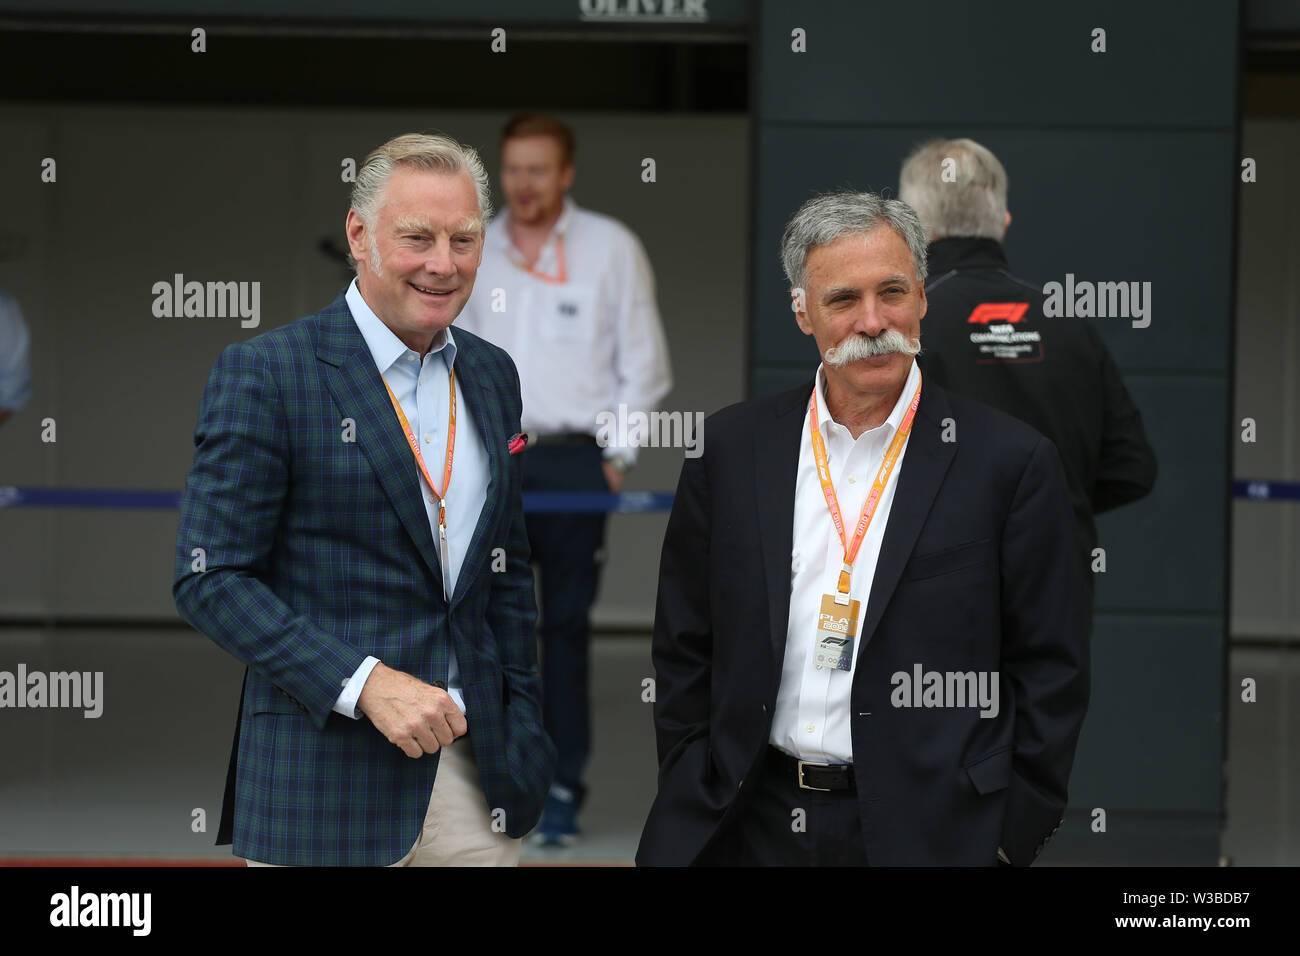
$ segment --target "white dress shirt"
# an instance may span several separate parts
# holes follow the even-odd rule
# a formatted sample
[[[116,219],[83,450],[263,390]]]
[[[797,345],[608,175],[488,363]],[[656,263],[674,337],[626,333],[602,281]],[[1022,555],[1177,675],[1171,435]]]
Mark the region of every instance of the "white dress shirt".
[[[862,626],[882,541],[908,442],[904,443],[851,570],[850,598],[860,602],[851,669],[846,671],[813,663],[822,595],[835,593],[844,557],[844,546],[834,526],[816,469],[805,409],[803,418],[795,497],[790,609],[782,670],[769,740],[770,744],[795,757],[822,763],[853,763],[850,692],[863,637]],[[901,394],[886,422],[853,438],[848,428],[832,420],[825,401],[824,367],[819,367],[816,379],[819,429],[825,442],[829,469],[847,535],[850,541],[889,444],[900,427],[921,377],[914,358]]]
[[[533,274],[511,240],[508,209],[492,221],[486,233],[484,253],[471,298],[455,323],[505,349],[516,363],[521,378],[523,430],[540,435],[563,432],[597,433],[600,412],[651,412],[669,391],[672,383],[667,346],[656,303],[652,269],[640,241],[626,226],[609,216],[581,209],[566,195],[563,211],[531,269],[549,276],[558,276],[557,242],[561,237],[567,281],[553,284]],[[609,444],[603,454],[635,460],[636,448]]]
[[[449,407],[449,374],[454,364],[457,349],[450,327],[438,334],[429,353],[422,357],[407,346],[383,323],[364,300],[354,279],[346,294],[346,302],[383,379],[393,391],[420,443],[421,453],[433,479],[440,482],[444,473]],[[445,498],[448,562],[442,568],[447,596],[452,594],[484,503],[490,475],[487,453],[458,381],[456,388],[457,425],[451,485]],[[354,710],[362,689],[378,659],[370,655],[346,684],[333,709],[356,720],[360,715]],[[419,484],[435,546],[439,541],[437,497],[424,478],[413,455],[407,454],[406,461]],[[447,693],[465,713],[463,686],[454,647],[448,647]]]

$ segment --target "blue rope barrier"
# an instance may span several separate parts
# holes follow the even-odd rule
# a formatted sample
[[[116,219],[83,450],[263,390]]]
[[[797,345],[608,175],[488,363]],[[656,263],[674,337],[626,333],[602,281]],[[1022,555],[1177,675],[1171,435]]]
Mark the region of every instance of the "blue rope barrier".
[[[0,508],[86,508],[109,509],[179,509],[181,497],[179,492],[106,489],[86,489],[19,487],[0,487]]]
[[[180,507],[182,493],[171,491],[54,488],[0,486],[0,508],[72,508],[174,510]],[[666,511],[671,508],[674,495],[670,492],[627,492],[619,493],[557,492],[524,492],[523,499],[524,510],[529,513],[645,513]],[[1300,500],[1300,482],[1252,480],[1235,480],[1233,484],[1233,498],[1252,500]]]
[[[0,486],[0,508],[71,508],[173,510],[180,508],[181,492],[138,490],[50,488]],[[670,492],[628,492],[619,494],[576,492],[532,492],[523,494],[524,510],[530,513],[648,513],[670,510],[674,495]]]
[[[1238,480],[1233,482],[1234,497],[1255,500],[1300,500],[1300,483],[1296,482],[1253,480]]]

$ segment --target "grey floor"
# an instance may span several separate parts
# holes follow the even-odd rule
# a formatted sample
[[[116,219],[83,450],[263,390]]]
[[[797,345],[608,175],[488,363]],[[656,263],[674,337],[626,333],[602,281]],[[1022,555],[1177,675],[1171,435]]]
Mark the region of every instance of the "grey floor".
[[[209,642],[186,629],[135,631],[66,628],[55,630],[0,628],[0,670],[12,671],[21,660],[31,669],[105,672],[104,715],[96,720],[63,710],[2,710],[0,717],[0,859],[43,857],[230,860],[229,848],[213,847],[242,667]],[[1238,865],[1300,865],[1300,828],[1294,803],[1300,776],[1295,741],[1300,740],[1300,712],[1294,692],[1300,687],[1300,650],[1239,648],[1232,654],[1232,689],[1246,673],[1274,691],[1230,725],[1226,823],[1222,852]],[[641,701],[641,680],[651,675],[648,637],[605,636],[594,640],[594,748],[588,776],[591,794],[581,823],[585,834],[576,846],[563,850],[524,849],[523,861],[563,864],[630,864],[656,781],[651,705]],[[207,832],[196,832],[196,820],[205,817]]]

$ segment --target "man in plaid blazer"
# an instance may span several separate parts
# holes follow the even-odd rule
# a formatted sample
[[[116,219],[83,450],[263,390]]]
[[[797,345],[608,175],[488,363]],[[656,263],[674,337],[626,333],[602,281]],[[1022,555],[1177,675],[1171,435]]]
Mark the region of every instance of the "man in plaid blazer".
[[[251,863],[278,865],[429,865],[445,863],[517,864],[520,838],[536,824],[554,773],[555,747],[542,728],[534,631],[536,611],[521,497],[519,378],[508,354],[476,336],[449,328],[471,293],[490,211],[486,174],[475,152],[445,137],[409,134],[374,150],[359,170],[346,226],[358,279],[325,310],[225,349],[203,392],[178,533],[174,597],[182,617],[247,665],[218,841]]]

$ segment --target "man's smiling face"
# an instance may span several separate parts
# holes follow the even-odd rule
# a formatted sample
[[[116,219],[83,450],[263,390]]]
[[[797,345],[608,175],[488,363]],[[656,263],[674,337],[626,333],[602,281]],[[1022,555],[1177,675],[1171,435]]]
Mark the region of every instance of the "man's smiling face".
[[[483,232],[475,185],[469,173],[450,174],[398,165],[389,180],[371,232],[353,209],[348,212],[346,228],[350,249],[358,264],[358,287],[373,312],[409,347],[423,355],[438,332],[452,324],[469,299],[483,252]]]
[[[800,330],[814,338],[822,356],[855,335],[873,337],[893,329],[909,342],[918,338],[928,303],[907,242],[890,226],[880,224],[864,234],[851,234],[810,250],[806,260],[805,310],[795,312]],[[858,360],[838,368],[828,362],[825,370],[828,381],[836,382],[846,395],[887,396],[901,390],[913,362],[912,356],[896,352]]]

